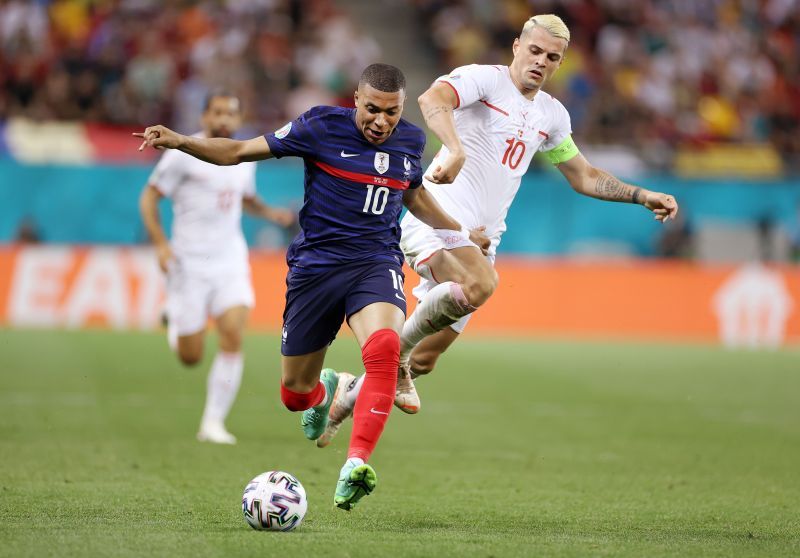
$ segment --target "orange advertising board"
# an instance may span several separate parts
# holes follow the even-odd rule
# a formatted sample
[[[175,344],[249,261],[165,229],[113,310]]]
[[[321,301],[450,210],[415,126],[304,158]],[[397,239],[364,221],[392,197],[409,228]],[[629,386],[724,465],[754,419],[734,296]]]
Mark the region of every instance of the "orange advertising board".
[[[587,338],[620,338],[641,340],[720,341],[730,345],[777,346],[800,342],[800,268],[791,266],[707,266],[691,263],[637,260],[606,263],[499,257],[497,266],[501,281],[497,292],[473,317],[466,332]],[[154,253],[148,248],[44,246],[0,248],[0,323],[8,327],[108,327],[118,329],[150,329],[158,326],[163,301],[163,277],[158,269]],[[253,252],[251,260],[257,303],[250,320],[250,328],[279,332],[284,301],[286,268],[283,253]],[[406,290],[411,302],[410,290],[416,282],[415,274],[407,269]]]

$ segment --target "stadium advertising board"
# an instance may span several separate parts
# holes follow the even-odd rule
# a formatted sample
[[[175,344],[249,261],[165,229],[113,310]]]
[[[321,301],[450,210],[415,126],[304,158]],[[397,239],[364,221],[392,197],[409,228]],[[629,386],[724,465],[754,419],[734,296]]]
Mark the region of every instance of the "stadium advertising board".
[[[501,258],[497,266],[501,282],[496,294],[472,319],[467,332],[561,337],[720,342],[730,346],[775,347],[800,342],[800,268],[789,266],[712,266],[674,262],[637,260],[607,263]],[[157,267],[154,253],[148,248],[47,246],[25,246],[0,248],[0,323],[12,327],[151,329],[159,327],[163,298],[163,278]],[[250,254],[257,304],[249,325],[258,330],[279,331],[285,290],[285,261],[282,253],[258,252]],[[415,283],[413,272],[407,271],[407,295]]]

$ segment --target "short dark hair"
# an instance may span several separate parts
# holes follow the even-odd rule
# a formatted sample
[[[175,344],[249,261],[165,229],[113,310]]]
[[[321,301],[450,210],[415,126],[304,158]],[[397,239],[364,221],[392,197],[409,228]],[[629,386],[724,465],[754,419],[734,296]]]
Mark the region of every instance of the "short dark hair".
[[[401,70],[394,66],[381,63],[376,63],[368,66],[363,72],[359,81],[359,87],[363,84],[367,84],[380,91],[387,92],[396,92],[401,90],[405,90],[406,84],[405,77]]]
[[[223,89],[214,89],[207,93],[204,99],[203,108],[203,112],[207,112],[210,107],[213,99],[218,98],[232,98],[236,99],[239,103],[240,111],[241,109],[241,101],[238,95],[229,90]]]

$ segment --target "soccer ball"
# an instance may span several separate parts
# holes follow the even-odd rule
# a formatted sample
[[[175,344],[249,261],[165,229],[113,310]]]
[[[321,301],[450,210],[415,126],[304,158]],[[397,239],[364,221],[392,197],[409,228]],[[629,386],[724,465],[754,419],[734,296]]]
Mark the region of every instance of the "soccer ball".
[[[305,489],[293,475],[280,471],[269,471],[259,475],[249,482],[245,488],[242,501],[242,508],[245,520],[255,530],[289,531],[294,529],[300,525],[307,511],[307,501]]]

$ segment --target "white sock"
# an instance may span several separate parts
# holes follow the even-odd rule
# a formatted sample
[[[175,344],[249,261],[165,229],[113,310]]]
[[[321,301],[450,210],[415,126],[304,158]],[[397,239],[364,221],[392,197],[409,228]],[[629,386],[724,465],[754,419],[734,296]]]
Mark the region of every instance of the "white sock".
[[[170,348],[173,352],[177,353],[178,349],[178,334],[177,325],[174,320],[168,318],[167,327],[167,336],[168,344]]]
[[[223,423],[229,412],[239,390],[243,369],[243,356],[241,352],[231,353],[219,351],[212,364],[207,381],[207,397],[202,422],[218,422]]]
[[[356,457],[349,457],[346,462],[346,466],[348,462],[349,463],[353,463],[356,467],[364,464],[364,460],[360,458]]]
[[[366,378],[366,374],[362,374],[362,375],[356,378],[355,382],[350,385],[345,393],[345,398],[348,408],[354,408],[355,406],[356,400]]]
[[[416,345],[426,337],[444,329],[477,309],[468,303],[460,284],[452,282],[445,282],[437,285],[425,294],[424,298],[404,324],[401,336],[400,364],[407,365],[412,351]]]

